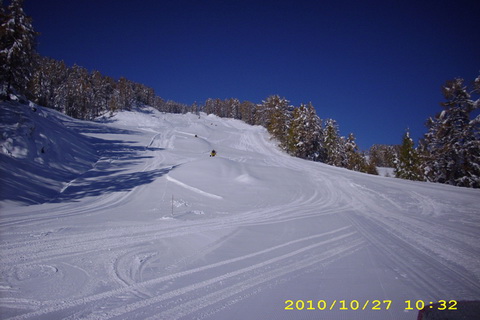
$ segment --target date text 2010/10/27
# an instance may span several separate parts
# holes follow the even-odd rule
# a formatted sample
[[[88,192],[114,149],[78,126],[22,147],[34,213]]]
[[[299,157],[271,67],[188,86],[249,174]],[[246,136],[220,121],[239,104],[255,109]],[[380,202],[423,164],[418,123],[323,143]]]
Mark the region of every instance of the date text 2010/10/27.
[[[285,310],[361,310],[389,310],[393,300],[367,300],[363,301],[353,300],[333,300],[329,302],[325,300],[316,300],[318,301],[310,300],[285,300]],[[404,308],[406,310],[420,310],[426,307],[431,309],[434,308],[438,310],[456,310],[457,301],[453,300],[440,300],[436,302],[426,302],[422,300],[406,300]]]

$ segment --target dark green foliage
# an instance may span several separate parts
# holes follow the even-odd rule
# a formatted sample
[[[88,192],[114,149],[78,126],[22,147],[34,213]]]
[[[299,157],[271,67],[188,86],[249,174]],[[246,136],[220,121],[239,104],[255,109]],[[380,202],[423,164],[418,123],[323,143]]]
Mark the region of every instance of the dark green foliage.
[[[420,164],[420,159],[418,155],[417,151],[414,147],[414,143],[410,136],[408,130],[404,135],[402,143],[399,150],[398,158],[395,164],[395,177],[410,180],[423,181],[424,179]]]
[[[292,115],[284,145],[287,152],[294,156],[315,161],[323,161],[325,153],[322,144],[322,131],[321,120],[316,114],[315,108],[310,104],[306,105],[302,105],[292,111]]]
[[[165,112],[184,113],[194,109],[172,101],[166,102],[155,94],[153,89],[142,84],[133,82],[123,77],[117,81],[110,77],[102,75],[99,71],[90,72],[84,68],[76,65],[68,68],[63,62],[43,57],[37,56],[35,60],[35,69],[28,85],[30,99],[38,104],[56,109],[73,117],[83,119],[92,119],[103,114],[120,110],[128,110],[141,105],[149,105]]]
[[[443,92],[446,100],[442,105],[444,110],[434,117],[429,119],[426,124],[428,131],[421,142],[420,151],[423,162],[422,166],[426,177],[429,181],[467,187],[480,188],[480,116],[472,118],[473,114],[480,108],[480,100],[478,96],[480,92],[480,75],[475,81],[469,93],[463,79],[456,79],[447,82],[443,88]]]
[[[0,4],[1,8],[0,15],[0,94],[5,97],[6,95],[15,91],[21,94],[27,94],[27,85],[32,73],[35,50],[36,33],[33,28],[30,17],[25,14],[23,10],[23,0],[12,0],[10,4],[7,8],[3,8],[3,3]]]
[[[374,144],[369,150],[369,157],[370,161],[376,166],[380,167],[384,167],[395,168],[395,160],[398,156],[399,145],[386,145]]]
[[[267,129],[280,143],[284,148],[286,144],[286,138],[288,130],[288,125],[290,121],[289,105],[289,101],[284,98],[281,98],[277,95],[268,97],[263,103],[262,106],[262,111],[261,113],[263,116],[264,125]]]
[[[358,171],[367,173],[376,174],[376,169],[374,170],[370,167],[369,169],[367,161],[364,156],[364,155],[360,153],[357,145],[356,144],[354,135],[351,132],[346,141],[345,146],[345,158],[344,167],[350,170]]]
[[[323,137],[323,145],[325,149],[326,156],[325,161],[326,163],[334,166],[343,167],[345,164],[345,142],[344,138],[340,136],[338,126],[335,120],[331,119],[327,119],[325,123],[325,127]]]

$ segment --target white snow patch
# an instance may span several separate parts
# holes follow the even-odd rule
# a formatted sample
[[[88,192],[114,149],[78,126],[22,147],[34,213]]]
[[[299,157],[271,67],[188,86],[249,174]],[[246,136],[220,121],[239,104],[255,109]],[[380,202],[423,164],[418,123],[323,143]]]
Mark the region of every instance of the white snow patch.
[[[206,196],[211,198],[220,200],[223,199],[222,197],[214,194],[209,193],[194,187],[186,184],[175,179],[169,176],[167,176],[167,180],[177,184],[183,187],[201,195]]]
[[[388,177],[395,177],[394,168],[386,167],[377,167],[378,174],[381,176]]]

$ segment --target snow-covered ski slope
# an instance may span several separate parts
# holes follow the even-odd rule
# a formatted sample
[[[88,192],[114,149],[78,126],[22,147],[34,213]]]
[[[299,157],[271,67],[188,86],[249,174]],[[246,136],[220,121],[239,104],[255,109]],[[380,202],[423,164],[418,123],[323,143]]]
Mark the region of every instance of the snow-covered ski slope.
[[[0,318],[5,319],[219,319],[417,319],[416,301],[480,300],[480,191],[437,184],[414,182],[362,174],[290,157],[278,149],[264,128],[247,125],[239,121],[208,116],[163,114],[148,108],[119,114],[102,122],[84,122],[70,119],[51,110],[40,108],[34,113],[26,106],[2,105],[4,130],[1,169],[8,186],[3,186],[0,222]],[[23,124],[15,124],[15,114],[34,126],[36,130],[23,130]],[[26,196],[43,195],[45,203],[37,196],[30,201],[6,190],[11,187]],[[43,172],[30,172],[40,164],[52,171],[51,179]],[[54,146],[60,138],[64,154],[56,152]],[[40,148],[42,143],[51,147],[36,154],[31,148]],[[208,157],[212,148],[217,151],[217,157]]]

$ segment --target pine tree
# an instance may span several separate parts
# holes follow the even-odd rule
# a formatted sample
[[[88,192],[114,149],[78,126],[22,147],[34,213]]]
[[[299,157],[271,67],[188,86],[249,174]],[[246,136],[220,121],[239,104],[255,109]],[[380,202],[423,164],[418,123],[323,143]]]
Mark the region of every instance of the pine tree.
[[[67,76],[67,68],[63,62],[48,58],[39,56],[36,56],[35,68],[29,83],[29,99],[40,105],[47,107],[54,108],[58,110],[63,110],[63,106],[59,107],[56,103],[56,97],[60,100],[58,96],[60,86],[65,83]]]
[[[372,161],[374,165],[380,167],[384,167],[395,168],[395,160],[398,156],[398,151],[399,145],[388,145],[374,144],[369,150],[369,158],[371,163]]]
[[[289,101],[276,95],[267,98],[263,103],[263,107],[266,124],[265,126],[270,133],[280,142],[281,147],[286,148],[286,138],[288,134],[288,128],[291,117],[289,110]]]
[[[102,113],[108,111],[109,107],[108,103],[113,93],[114,81],[112,78],[104,76],[98,71],[95,71],[90,74],[89,80],[91,85],[92,90],[89,92],[93,95],[89,99],[90,103],[89,114],[87,118],[91,119],[97,117]]]
[[[456,79],[447,82],[443,89],[446,102],[442,103],[444,110],[426,122],[428,130],[421,142],[421,153],[423,161],[423,168],[426,176],[429,181],[444,183],[460,186],[480,188],[480,118],[471,119],[471,114],[480,108],[479,99],[473,100],[472,95],[479,95],[479,76],[475,81],[473,90],[469,93],[463,79]]]
[[[123,77],[121,77],[118,81],[117,87],[119,92],[119,101],[121,109],[130,110],[134,107],[136,102],[135,97],[135,93],[134,89],[133,82]]]
[[[377,168],[375,164],[372,160],[365,160],[365,166],[361,171],[366,173],[374,175],[378,175],[379,174]]]
[[[306,121],[305,126],[306,136],[305,141],[306,145],[305,146],[306,158],[310,160],[317,161],[324,161],[326,157],[326,153],[323,147],[322,141],[323,139],[322,121],[317,114],[315,108],[310,102],[306,107]]]
[[[291,156],[299,157],[300,154],[299,149],[301,142],[300,133],[302,129],[302,124],[303,122],[301,109],[302,107],[298,108],[294,108],[292,112],[292,120],[288,129],[287,136],[285,144],[285,149]]]
[[[402,143],[400,147],[398,159],[396,160],[394,172],[395,173],[395,177],[410,180],[423,181],[424,179],[421,168],[419,155],[414,147],[414,143],[410,136],[408,129],[403,138]]]
[[[234,98],[229,98],[226,103],[228,107],[228,118],[240,119],[240,102],[238,99]]]
[[[291,155],[305,159],[314,160],[316,151],[313,146],[321,140],[319,135],[315,140],[314,136],[315,134],[314,123],[317,119],[312,119],[307,106],[302,104],[299,108],[293,108],[292,115],[287,134],[284,144],[287,151]]]
[[[325,126],[323,132],[323,147],[325,148],[326,158],[326,163],[338,167],[342,167],[344,163],[345,153],[344,151],[345,141],[339,134],[338,126],[335,120],[331,119],[326,119]]]
[[[240,104],[239,108],[240,112],[240,119],[242,120],[248,124],[253,125],[255,124],[255,119],[256,105],[253,103],[249,101],[244,101]]]
[[[143,84],[132,82],[132,86],[134,93],[134,99],[138,105],[147,105],[152,106],[154,102],[153,100],[155,95],[154,89],[147,86]]]
[[[345,146],[345,161],[343,166],[348,169],[351,170],[365,172],[367,167],[367,163],[363,155],[360,153],[353,134],[354,133],[350,133],[346,141]]]
[[[31,18],[27,16],[23,10],[23,0],[12,0],[6,11],[2,8],[0,27],[0,95],[5,96],[14,90],[22,94],[27,94],[27,85],[33,71],[33,65],[35,49],[35,41],[37,33],[35,32],[31,23]]]
[[[91,87],[89,80],[89,74],[88,70],[75,64],[73,67],[68,70],[68,74],[66,79],[65,88],[66,92],[65,111],[66,114],[72,117],[82,119],[88,119],[89,114],[88,109],[90,107]]]

